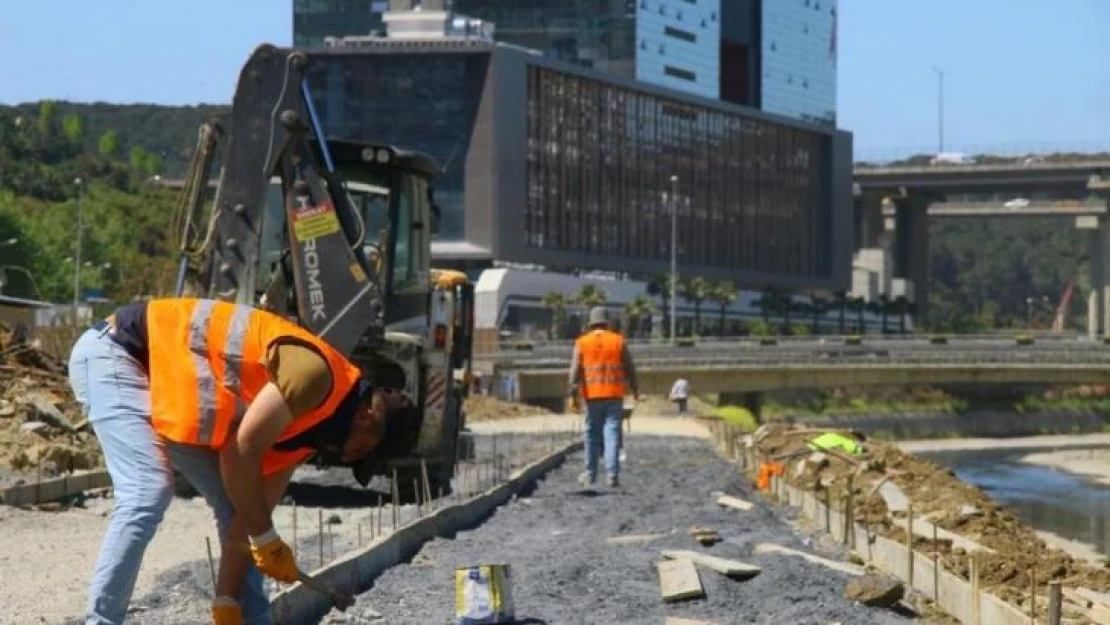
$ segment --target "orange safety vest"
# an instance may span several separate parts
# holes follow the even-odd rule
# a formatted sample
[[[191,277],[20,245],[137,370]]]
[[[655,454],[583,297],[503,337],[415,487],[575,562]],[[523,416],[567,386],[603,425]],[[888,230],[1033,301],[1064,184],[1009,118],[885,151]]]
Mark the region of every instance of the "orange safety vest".
[[[278,442],[292,438],[331,416],[351,389],[356,386],[361,374],[359,369],[323,340],[297,325],[276,315],[249,307],[215,300],[179,298],[154,300],[148,303],[147,324],[152,424],[156,432],[171,441],[220,449],[250,403],[270,380],[265,364],[267,347],[278,338],[294,338],[315,348],[326,359],[332,374],[332,390],[322,405],[306,413],[297,415],[279,436]],[[268,475],[304,460],[312,454],[311,450],[282,451],[270,449],[264,460],[264,473]]]
[[[581,388],[583,397],[587,400],[608,399],[621,399],[625,396],[626,380],[622,359],[624,339],[619,333],[604,329],[596,329],[585,334],[577,339],[576,344],[580,358],[583,378]]]

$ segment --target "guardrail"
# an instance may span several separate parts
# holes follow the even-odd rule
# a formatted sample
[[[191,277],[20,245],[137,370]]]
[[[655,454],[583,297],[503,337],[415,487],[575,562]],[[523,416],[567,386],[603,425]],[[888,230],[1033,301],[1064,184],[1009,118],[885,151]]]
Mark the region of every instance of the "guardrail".
[[[1038,354],[1038,358],[1054,358],[1057,353],[1099,354],[1110,360],[1110,346],[1099,341],[1023,336],[1011,337],[986,337],[951,339],[927,338],[902,339],[851,337],[831,337],[826,340],[790,340],[781,342],[777,339],[748,337],[734,340],[705,340],[675,344],[664,343],[629,342],[630,351],[637,363],[657,356],[669,360],[697,357],[745,357],[767,362],[789,357],[820,358],[837,357],[857,360],[869,357],[888,357],[892,354],[914,355],[931,354],[940,359],[962,358],[965,353],[994,353],[994,357],[1009,360],[1020,354]],[[555,360],[569,361],[574,344],[567,342],[526,345],[504,345],[500,351],[475,355],[475,361],[501,364]]]
[[[948,352],[921,350],[852,355],[821,353],[791,352],[739,353],[723,354],[704,353],[648,355],[634,358],[637,369],[668,368],[758,368],[781,367],[793,365],[857,368],[879,367],[891,365],[952,366],[985,366],[1010,365],[1032,366],[1103,365],[1110,368],[1110,350],[1085,350],[1021,351],[985,350]],[[568,359],[555,357],[536,357],[527,359],[498,361],[498,366],[504,370],[532,371],[539,370],[567,370]]]

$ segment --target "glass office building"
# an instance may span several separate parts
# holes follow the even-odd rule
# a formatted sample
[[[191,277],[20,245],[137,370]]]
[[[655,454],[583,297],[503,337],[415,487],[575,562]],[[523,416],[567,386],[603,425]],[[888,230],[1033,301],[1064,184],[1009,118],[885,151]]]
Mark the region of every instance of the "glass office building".
[[[764,0],[762,8],[762,63],[761,110],[796,118],[836,125],[836,85],[837,53],[836,48],[837,0]]]
[[[716,0],[699,0],[695,2],[684,0],[638,0],[636,18],[637,49],[635,77],[640,80],[716,99],[720,96],[720,2]]]
[[[446,4],[452,12],[493,23],[495,40],[536,50],[548,58],[791,117],[836,125],[836,0],[455,0]],[[294,45],[298,47],[323,47],[325,38],[384,33],[383,12],[411,6],[438,7],[444,0],[294,0]]]
[[[323,45],[325,37],[336,36],[367,35],[370,31],[382,28],[381,14],[388,9],[388,0],[293,0],[293,46],[300,48],[315,48]]]

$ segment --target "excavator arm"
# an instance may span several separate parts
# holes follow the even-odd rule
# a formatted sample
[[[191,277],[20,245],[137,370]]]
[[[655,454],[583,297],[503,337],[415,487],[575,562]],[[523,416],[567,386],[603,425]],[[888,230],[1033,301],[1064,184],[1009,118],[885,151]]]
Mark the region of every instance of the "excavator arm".
[[[315,111],[305,74],[311,59],[303,52],[266,45],[258,46],[242,69],[229,114],[202,125],[197,149],[188,172],[177,219],[182,238],[176,294],[202,296],[279,309],[348,356],[360,341],[379,340],[384,334],[382,273],[369,265],[363,249],[364,222],[346,190]],[[258,297],[259,292],[278,293],[287,288],[280,280],[268,285],[260,284],[261,251],[271,179],[279,178],[287,244],[283,266],[291,276],[295,295],[288,311]],[[204,217],[210,171],[217,154],[222,168],[208,218]],[[365,157],[372,163],[377,153],[371,150]]]

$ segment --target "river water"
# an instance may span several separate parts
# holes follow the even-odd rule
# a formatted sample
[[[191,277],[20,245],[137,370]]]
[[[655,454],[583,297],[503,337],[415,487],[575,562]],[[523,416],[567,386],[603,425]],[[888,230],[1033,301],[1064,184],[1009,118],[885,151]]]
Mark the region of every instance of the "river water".
[[[1065,538],[1088,544],[1101,554],[1110,554],[1110,486],[1100,485],[1086,478],[1048,467],[1022,462],[1021,457],[1034,452],[1056,451],[1050,447],[1034,450],[993,450],[922,452],[917,453],[954,470],[959,478],[982,489],[998,503],[1011,510],[1034,529],[1050,532]]]

